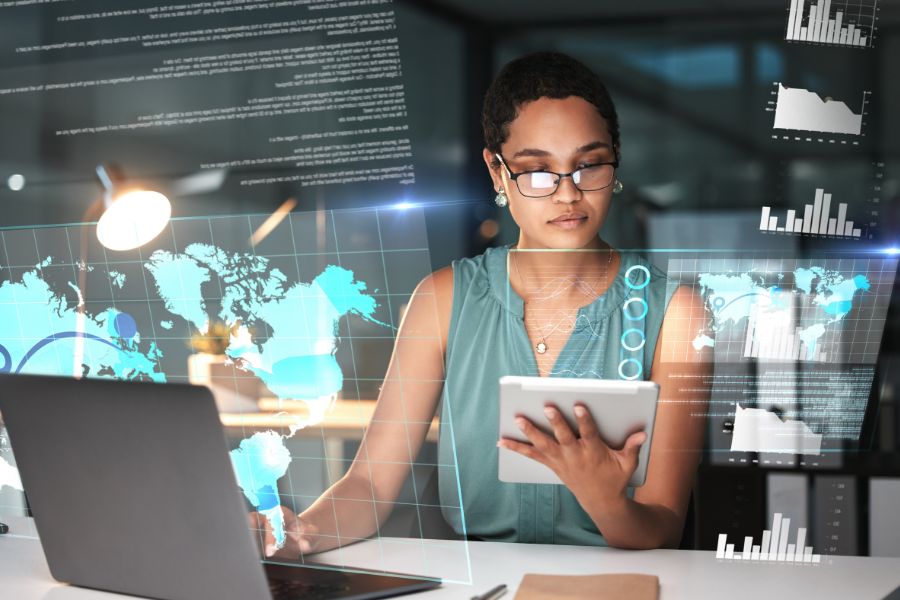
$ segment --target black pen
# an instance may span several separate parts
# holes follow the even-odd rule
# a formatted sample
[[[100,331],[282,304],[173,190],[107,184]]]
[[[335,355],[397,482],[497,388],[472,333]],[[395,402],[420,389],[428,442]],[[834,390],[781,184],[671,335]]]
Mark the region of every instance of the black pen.
[[[471,600],[493,600],[500,597],[506,593],[507,589],[506,584],[501,584],[490,590],[482,595],[477,595],[472,597]]]

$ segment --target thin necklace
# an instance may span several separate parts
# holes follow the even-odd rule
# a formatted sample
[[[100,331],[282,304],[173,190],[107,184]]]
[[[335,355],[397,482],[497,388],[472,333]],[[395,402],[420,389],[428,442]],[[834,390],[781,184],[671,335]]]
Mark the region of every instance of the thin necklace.
[[[546,342],[546,337],[550,335],[558,328],[558,323],[546,334],[540,327],[538,333],[540,336],[540,341],[534,345],[537,353],[542,355],[546,353],[548,349]],[[514,265],[517,275],[521,282],[524,284],[524,280],[522,277],[519,269],[518,260],[514,260]],[[613,252],[611,246],[608,251],[608,261],[606,267],[606,273],[608,274]]]

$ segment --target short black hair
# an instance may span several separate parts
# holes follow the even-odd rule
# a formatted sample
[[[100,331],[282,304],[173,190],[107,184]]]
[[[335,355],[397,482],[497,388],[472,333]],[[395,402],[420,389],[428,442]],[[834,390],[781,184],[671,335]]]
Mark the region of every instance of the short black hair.
[[[537,52],[520,57],[505,65],[490,85],[485,95],[482,114],[482,123],[485,147],[492,153],[499,153],[509,134],[509,124],[516,118],[521,107],[525,104],[543,97],[554,99],[562,99],[572,96],[579,97],[594,105],[607,124],[617,156],[619,145],[619,121],[613,101],[599,76],[578,60],[560,52]]]

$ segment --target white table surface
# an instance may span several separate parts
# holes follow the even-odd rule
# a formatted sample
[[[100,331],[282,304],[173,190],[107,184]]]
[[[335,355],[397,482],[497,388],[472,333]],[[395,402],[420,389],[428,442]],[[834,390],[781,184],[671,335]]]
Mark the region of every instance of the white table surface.
[[[881,599],[900,584],[900,558],[823,557],[821,564],[745,563],[716,560],[714,552],[669,550],[627,551],[608,548],[469,542],[468,547],[473,584],[446,583],[442,588],[414,596],[424,600],[465,599],[501,583],[509,584],[512,593],[525,572],[565,574],[619,573],[625,572],[654,574],[660,578],[662,600],[713,598],[719,600],[801,598],[856,600]],[[33,537],[34,529],[29,519],[15,519],[10,522],[12,535],[0,536],[0,598],[20,600],[108,600],[127,597],[62,585],[52,580],[39,541]],[[376,551],[383,565],[390,567],[416,561],[422,553],[420,544],[399,544],[377,548],[373,541],[345,548],[341,557],[347,563],[364,560]],[[438,542],[458,556],[464,554],[463,542]],[[337,558],[333,552],[320,558]],[[16,530],[28,535],[16,535]],[[413,555],[404,557],[404,551]]]

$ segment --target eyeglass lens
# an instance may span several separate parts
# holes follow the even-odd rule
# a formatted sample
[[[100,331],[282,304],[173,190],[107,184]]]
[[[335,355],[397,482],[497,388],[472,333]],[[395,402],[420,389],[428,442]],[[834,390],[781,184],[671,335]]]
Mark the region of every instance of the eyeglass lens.
[[[560,178],[556,173],[548,172],[530,172],[518,177],[516,181],[523,195],[539,197],[553,194],[557,189]],[[573,181],[577,188],[583,191],[594,191],[607,187],[612,181],[614,170],[613,165],[597,165],[575,171],[572,175]]]

